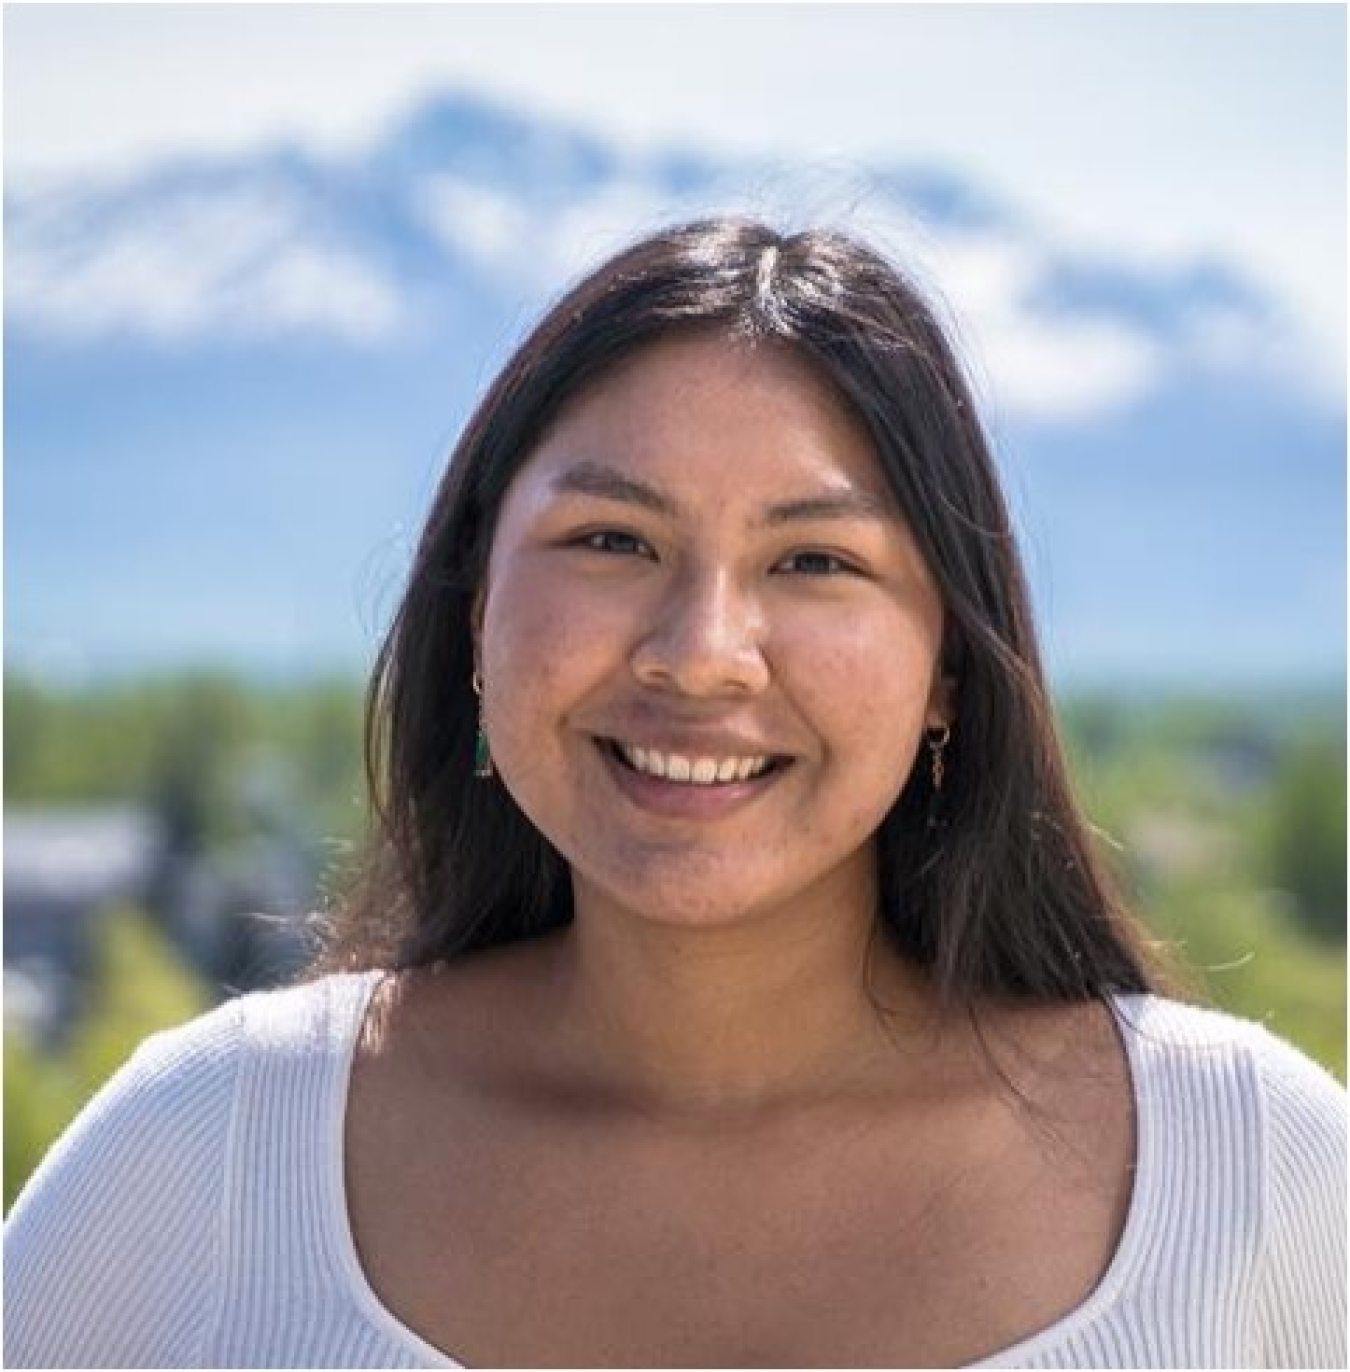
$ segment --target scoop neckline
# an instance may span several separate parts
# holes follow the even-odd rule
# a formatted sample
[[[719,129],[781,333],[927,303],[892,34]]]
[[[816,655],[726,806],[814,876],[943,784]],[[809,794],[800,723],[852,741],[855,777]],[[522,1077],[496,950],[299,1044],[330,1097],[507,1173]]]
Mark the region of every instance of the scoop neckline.
[[[1134,1132],[1134,1158],[1130,1195],[1118,1242],[1098,1282],[1081,1302],[1050,1324],[973,1362],[960,1364],[956,1372],[1018,1365],[1042,1354],[1083,1331],[1111,1308],[1128,1285],[1142,1257],[1147,1216],[1153,1208],[1159,1175],[1160,1122],[1154,1113],[1158,1100],[1144,1089],[1145,1069],[1137,1028],[1138,1014],[1154,997],[1147,994],[1111,995],[1107,1001],[1127,1065]],[[387,972],[375,971],[330,979],[330,983],[347,982],[347,997],[335,985],[329,995],[329,1010],[341,1016],[330,1041],[335,1045],[322,1151],[326,1189],[324,1221],[331,1247],[350,1292],[366,1319],[421,1365],[470,1371],[472,1367],[425,1339],[396,1315],[372,1287],[362,1264],[351,1225],[346,1182],[345,1153],[346,1116],[356,1049],[373,994]]]

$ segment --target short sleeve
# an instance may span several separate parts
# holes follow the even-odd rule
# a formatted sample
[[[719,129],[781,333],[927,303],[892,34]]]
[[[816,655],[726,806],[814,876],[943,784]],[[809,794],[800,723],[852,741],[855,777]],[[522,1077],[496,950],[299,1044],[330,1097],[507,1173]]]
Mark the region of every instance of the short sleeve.
[[[4,1364],[12,1368],[199,1367],[220,1297],[218,1247],[234,1090],[241,1040],[237,1007],[229,1003],[190,1024],[150,1038],[96,1095],[50,1151],[20,1195],[5,1226]]]
[[[1289,1045],[1263,1034],[1264,1048],[1258,1050],[1266,1122],[1265,1230],[1262,1251],[1262,1321],[1267,1367],[1344,1369],[1347,1365],[1346,1292],[1347,1160],[1347,1099],[1345,1091],[1326,1071]]]

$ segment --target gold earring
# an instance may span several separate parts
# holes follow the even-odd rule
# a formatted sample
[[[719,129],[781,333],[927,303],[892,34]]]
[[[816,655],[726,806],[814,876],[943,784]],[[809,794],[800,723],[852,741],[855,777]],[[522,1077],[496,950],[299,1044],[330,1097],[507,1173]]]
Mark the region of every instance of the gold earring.
[[[491,779],[495,774],[488,737],[484,727],[482,709],[483,682],[481,674],[476,668],[471,679],[471,685],[475,695],[479,699],[478,720],[475,740],[473,774],[476,779]]]
[[[937,725],[929,725],[925,731],[925,739],[931,755],[931,778],[934,791],[941,791],[945,772],[943,753],[951,737],[950,725],[944,723]]]

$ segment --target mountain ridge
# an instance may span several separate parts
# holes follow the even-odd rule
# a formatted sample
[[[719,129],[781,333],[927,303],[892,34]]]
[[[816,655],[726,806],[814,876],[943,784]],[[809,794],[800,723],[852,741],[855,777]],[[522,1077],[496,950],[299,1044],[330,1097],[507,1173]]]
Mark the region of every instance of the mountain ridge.
[[[722,161],[685,149],[636,158],[585,135],[460,96],[419,109],[364,154],[322,159],[282,146],[255,157],[165,164],[115,186],[7,192],[6,447],[9,460],[7,646],[15,665],[70,660],[91,671],[216,656],[250,670],[369,657],[381,607],[361,603],[372,559],[392,562],[383,579],[393,585],[439,468],[472,401],[546,299],[589,263],[653,224],[716,209],[763,210],[774,223],[835,199],[825,221],[932,250],[915,274],[936,284],[962,328],[1022,526],[1055,672],[1080,679],[1207,674],[1233,680],[1336,673],[1344,662],[1344,410],[1305,395],[1282,352],[1281,307],[1228,263],[1201,260],[1146,268],[1037,238],[1037,227],[948,168],[851,168],[832,187],[771,159]]]

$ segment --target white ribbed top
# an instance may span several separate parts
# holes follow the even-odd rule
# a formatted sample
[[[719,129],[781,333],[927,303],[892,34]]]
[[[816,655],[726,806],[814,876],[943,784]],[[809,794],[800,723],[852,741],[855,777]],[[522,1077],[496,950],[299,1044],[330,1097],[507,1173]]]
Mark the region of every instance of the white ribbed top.
[[[343,1122],[352,1054],[376,973],[239,998],[183,1027],[149,1039],[56,1144],[21,1196],[6,1227],[6,1367],[201,1367],[384,1368],[462,1366],[398,1321],[366,1283],[348,1224],[343,1175]],[[1256,1025],[1153,997],[1121,997],[1115,1004],[1131,1067],[1138,1116],[1137,1167],[1129,1213],[1116,1254],[1093,1295],[1052,1327],[976,1364],[981,1367],[1078,1368],[1346,1367],[1346,1096],[1336,1081],[1302,1054]]]

